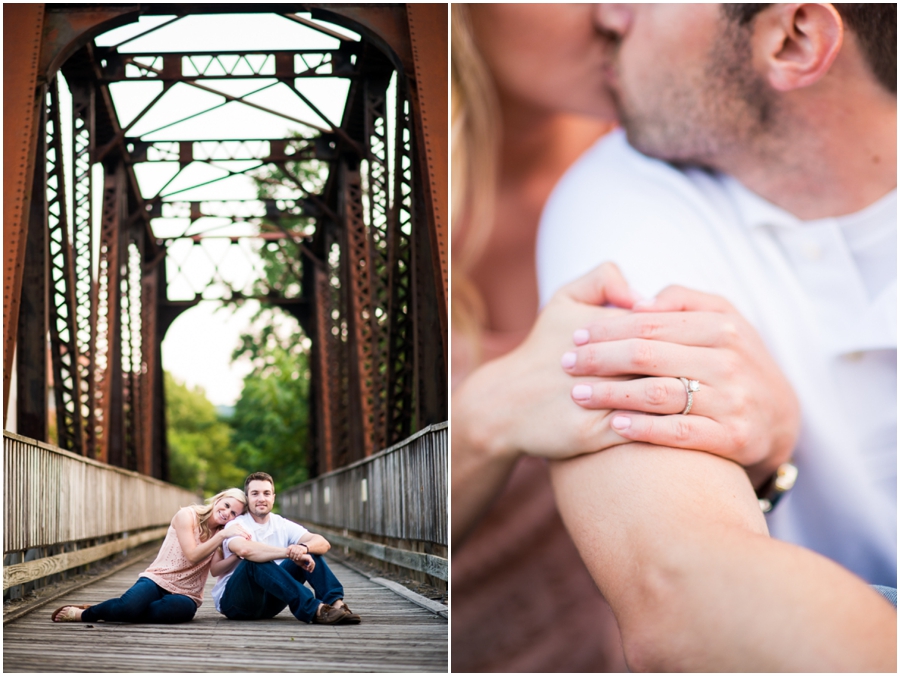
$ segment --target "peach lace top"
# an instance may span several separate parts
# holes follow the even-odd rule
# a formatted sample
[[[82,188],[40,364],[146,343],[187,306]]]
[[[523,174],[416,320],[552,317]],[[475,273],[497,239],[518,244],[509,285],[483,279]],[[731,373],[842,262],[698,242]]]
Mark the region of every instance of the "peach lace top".
[[[174,527],[170,525],[163,543],[155,560],[141,576],[148,578],[167,591],[187,596],[193,600],[199,608],[202,603],[203,590],[207,579],[214,552],[199,562],[191,564],[185,556],[180,544]],[[199,527],[195,516],[194,534],[199,543]]]

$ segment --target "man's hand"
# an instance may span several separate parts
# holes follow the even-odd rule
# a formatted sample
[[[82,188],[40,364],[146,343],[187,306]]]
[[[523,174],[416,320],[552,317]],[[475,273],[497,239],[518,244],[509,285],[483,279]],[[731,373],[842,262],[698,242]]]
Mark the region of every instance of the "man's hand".
[[[311,573],[315,567],[315,562],[311,555],[308,552],[308,548],[301,544],[295,544],[288,547],[288,554],[290,559],[304,570]]]
[[[615,410],[611,425],[625,440],[646,442],[662,446],[709,451],[744,465],[754,486],[760,486],[792,453],[800,425],[799,405],[793,390],[752,326],[723,298],[672,285],[654,299],[636,303],[632,314],[610,317],[574,333],[573,340],[579,346],[563,360],[565,371],[574,376],[604,377],[604,381],[580,379],[572,389],[572,399],[586,410]],[[687,402],[686,389],[679,377],[700,381],[700,390],[694,393],[690,415],[680,415]],[[627,380],[608,380],[628,376]]]

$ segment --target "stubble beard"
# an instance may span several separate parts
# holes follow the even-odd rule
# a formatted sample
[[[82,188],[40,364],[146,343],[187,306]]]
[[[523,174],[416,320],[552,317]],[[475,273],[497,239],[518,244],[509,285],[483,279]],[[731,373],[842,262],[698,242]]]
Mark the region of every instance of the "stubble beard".
[[[249,510],[251,516],[261,519],[267,517],[270,512],[270,509],[263,512],[259,512],[256,507],[250,507]]]
[[[632,147],[647,155],[680,165],[689,165],[727,171],[741,155],[760,150],[775,127],[775,101],[762,79],[751,67],[752,52],[748,30],[724,19],[723,29],[709,52],[703,67],[693,74],[669,77],[661,70],[653,88],[657,93],[641,97],[625,88],[616,98],[621,123]]]

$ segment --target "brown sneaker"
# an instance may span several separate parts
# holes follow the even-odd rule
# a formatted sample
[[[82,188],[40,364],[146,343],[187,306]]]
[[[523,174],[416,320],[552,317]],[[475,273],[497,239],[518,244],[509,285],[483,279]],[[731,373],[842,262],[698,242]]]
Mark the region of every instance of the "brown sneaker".
[[[352,612],[346,604],[345,602],[339,609],[345,613],[344,617],[340,621],[340,623],[345,624],[359,624],[361,620],[360,616]]]
[[[344,610],[341,608],[336,608],[328,604],[320,604],[320,606],[318,611],[312,621],[313,623],[327,625],[335,624],[339,622],[344,618],[345,614]]]

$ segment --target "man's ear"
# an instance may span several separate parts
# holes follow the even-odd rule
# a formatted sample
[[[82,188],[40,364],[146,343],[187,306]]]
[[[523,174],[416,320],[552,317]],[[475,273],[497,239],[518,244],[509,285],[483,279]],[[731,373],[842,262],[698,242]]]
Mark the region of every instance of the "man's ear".
[[[773,4],[758,16],[754,28],[754,41],[758,57],[763,59],[763,71],[770,85],[778,91],[788,91],[812,85],[827,73],[841,49],[844,29],[841,17],[832,4],[828,3]]]

